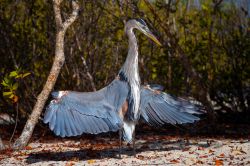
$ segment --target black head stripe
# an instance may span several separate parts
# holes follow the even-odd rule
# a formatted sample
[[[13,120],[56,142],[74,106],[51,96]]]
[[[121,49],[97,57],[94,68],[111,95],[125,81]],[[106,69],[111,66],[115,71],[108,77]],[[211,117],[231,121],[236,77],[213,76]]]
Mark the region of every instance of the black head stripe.
[[[147,26],[144,20],[139,18],[137,18],[136,21],[140,22],[142,25]]]

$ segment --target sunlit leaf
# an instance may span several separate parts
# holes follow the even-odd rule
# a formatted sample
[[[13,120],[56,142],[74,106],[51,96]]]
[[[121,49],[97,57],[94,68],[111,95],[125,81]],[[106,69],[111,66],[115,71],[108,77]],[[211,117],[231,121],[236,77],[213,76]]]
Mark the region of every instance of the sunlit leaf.
[[[202,4],[202,10],[206,10],[205,11],[209,10],[208,6],[204,4]]]
[[[18,78],[22,78],[22,74],[20,74],[15,77],[17,79]]]
[[[88,162],[87,160],[88,164],[92,164],[96,162],[95,160],[88,160]]]
[[[10,83],[10,79],[8,77],[4,77],[4,82],[8,85]]]
[[[32,73],[27,72],[29,73],[25,73],[22,75],[22,79],[23,78],[31,74]]]
[[[18,75],[17,71],[13,71],[11,72],[10,72],[9,76],[12,77],[16,77]]]
[[[19,86],[17,82],[13,84],[15,85],[12,86],[12,90],[17,90],[18,86]]]
[[[7,85],[5,81],[2,81],[1,85],[2,84],[4,86],[8,86],[8,83]]]
[[[3,96],[9,96],[14,93],[11,92],[11,91],[9,92],[3,92]]]
[[[15,95],[12,93],[9,97],[9,99],[13,99]]]
[[[157,77],[157,73],[153,73],[152,75],[152,79],[156,79]]]

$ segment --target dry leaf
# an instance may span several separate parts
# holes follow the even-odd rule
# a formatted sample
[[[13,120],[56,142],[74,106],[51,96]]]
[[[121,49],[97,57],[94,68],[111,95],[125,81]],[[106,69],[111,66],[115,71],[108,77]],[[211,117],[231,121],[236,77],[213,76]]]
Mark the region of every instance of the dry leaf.
[[[223,165],[223,161],[221,160],[215,160],[215,165],[218,166],[219,166]]]
[[[142,160],[146,159],[145,158],[145,157],[141,155],[137,155],[137,157],[135,158]]]
[[[0,150],[0,154],[7,155],[7,156],[11,156],[13,151],[13,149],[9,148],[7,148],[5,149],[1,151]]]
[[[73,157],[72,156],[71,161],[78,162],[79,160],[79,158],[77,157]]]
[[[75,164],[72,162],[68,162],[64,165],[67,166],[73,166]]]
[[[246,152],[241,149],[240,152],[245,153],[243,154],[248,154]]]
[[[238,148],[237,146],[236,149],[233,149],[231,150],[232,154],[237,155],[248,154],[244,151],[243,151],[242,147]]]
[[[174,159],[169,162],[173,163],[180,163],[178,160]]]
[[[199,160],[195,163],[200,164],[204,164],[203,161]]]
[[[17,103],[19,98],[17,97],[19,96],[14,95],[13,100],[12,98],[13,102],[13,103]]]
[[[95,163],[95,160],[88,160],[87,162],[88,164],[92,164]]]
[[[0,161],[6,158],[5,156],[0,156]]]
[[[27,150],[31,150],[34,149],[30,146],[27,146],[23,149]]]
[[[190,150],[190,147],[186,147],[182,149],[183,152],[186,151]]]
[[[231,151],[233,155],[236,155],[234,156],[238,155],[242,155],[242,152],[240,150],[236,149]]]
[[[22,161],[24,159],[20,157],[15,157],[16,160]]]
[[[24,151],[22,151],[18,153],[14,156],[26,156],[28,154]]]
[[[202,155],[204,156],[200,156],[199,158],[208,158],[208,156],[206,155]]]
[[[213,153],[216,152],[210,149],[209,152],[209,153]]]
[[[217,157],[221,158],[224,158],[225,157],[224,153],[221,154]]]

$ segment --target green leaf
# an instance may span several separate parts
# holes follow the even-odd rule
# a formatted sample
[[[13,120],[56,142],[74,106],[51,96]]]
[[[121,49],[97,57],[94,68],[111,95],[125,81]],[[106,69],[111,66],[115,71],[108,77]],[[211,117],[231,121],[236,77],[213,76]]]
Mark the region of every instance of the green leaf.
[[[14,83],[14,85],[12,87],[13,90],[16,90],[18,87],[18,83]]]
[[[9,77],[16,77],[18,75],[17,71],[12,71],[11,73],[10,71]]]
[[[10,79],[9,81],[8,77],[4,77],[4,82],[6,83],[7,87],[10,82]]]
[[[202,4],[202,9],[207,11],[208,10],[208,6],[204,4]]]
[[[22,78],[22,74],[18,74],[20,75],[15,76],[15,78]]]
[[[3,92],[3,96],[9,96],[13,94],[12,92]]]
[[[31,74],[32,73],[26,72],[28,73],[24,73],[22,76],[22,78],[23,78]]]
[[[157,78],[157,74],[155,73],[152,74],[152,79],[153,79]]]
[[[12,93],[9,97],[9,99],[11,99],[16,95],[13,94]]]
[[[6,87],[7,86],[8,86],[4,80],[3,80],[1,84]]]

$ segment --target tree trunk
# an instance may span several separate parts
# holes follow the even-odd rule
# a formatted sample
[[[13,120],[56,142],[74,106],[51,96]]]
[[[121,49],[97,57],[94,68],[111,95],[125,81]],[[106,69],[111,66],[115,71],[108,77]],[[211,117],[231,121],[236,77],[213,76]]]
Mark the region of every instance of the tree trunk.
[[[0,139],[0,150],[6,149],[5,148],[5,147],[2,141],[1,136]]]
[[[72,1],[72,5],[73,11],[69,17],[70,18],[66,19],[63,23],[61,16],[60,5],[62,1],[63,0],[53,0],[53,5],[55,16],[56,25],[57,31],[56,35],[55,56],[54,62],[44,87],[41,93],[37,96],[37,101],[29,118],[27,121],[25,126],[20,137],[16,140],[13,146],[14,149],[20,149],[27,145],[31,137],[35,127],[36,123],[37,123],[46,102],[54,86],[61,69],[63,65],[65,60],[64,51],[64,39],[65,33],[69,26],[76,20],[79,10],[79,6],[77,2],[76,1]]]

